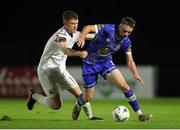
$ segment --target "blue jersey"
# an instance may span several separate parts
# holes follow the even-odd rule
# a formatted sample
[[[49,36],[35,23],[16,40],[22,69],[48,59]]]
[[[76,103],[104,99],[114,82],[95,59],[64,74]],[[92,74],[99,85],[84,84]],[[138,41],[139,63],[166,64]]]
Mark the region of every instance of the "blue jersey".
[[[130,49],[131,45],[131,41],[130,41],[129,37],[125,37],[118,41],[117,39],[116,41],[116,35],[117,31],[116,26],[115,24],[101,24],[103,25],[98,25],[98,32],[95,37],[87,47],[88,55],[85,59],[83,59],[84,62],[90,64],[95,64],[99,62],[108,61],[112,60],[112,54],[118,51],[122,51],[126,52]]]

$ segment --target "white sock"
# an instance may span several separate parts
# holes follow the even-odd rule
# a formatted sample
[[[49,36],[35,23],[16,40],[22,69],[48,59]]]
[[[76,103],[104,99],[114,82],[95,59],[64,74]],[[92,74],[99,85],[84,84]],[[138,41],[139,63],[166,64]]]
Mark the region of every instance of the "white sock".
[[[141,112],[143,111],[139,110],[137,111],[136,112],[137,116],[141,115],[143,113]]]
[[[49,102],[48,97],[42,95],[37,93],[36,93],[32,95],[33,99],[37,100],[38,102],[45,106],[49,108],[53,108],[51,106],[50,100]]]
[[[84,111],[86,115],[89,119],[93,117],[91,106],[90,102],[88,102],[86,103],[82,106]]]

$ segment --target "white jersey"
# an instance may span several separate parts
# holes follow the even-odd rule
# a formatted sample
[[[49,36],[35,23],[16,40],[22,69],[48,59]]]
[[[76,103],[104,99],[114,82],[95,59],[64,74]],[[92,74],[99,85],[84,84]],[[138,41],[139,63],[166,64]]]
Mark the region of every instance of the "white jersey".
[[[67,57],[67,55],[66,55],[60,50],[58,46],[59,42],[59,41],[61,38],[65,38],[68,44],[67,46],[68,48],[72,48],[75,43],[77,40],[80,34],[80,33],[81,32],[77,31],[70,36],[70,34],[66,31],[64,27],[62,27],[62,28],[58,30],[58,31],[54,33],[48,41],[46,45],[43,53],[40,60],[39,67],[52,68],[61,67],[59,66],[64,67],[65,67],[66,63]],[[65,69],[67,68],[63,68]]]
[[[67,55],[66,55],[62,52],[58,46],[58,44],[62,44],[59,42],[66,40],[68,49],[69,48],[72,48],[75,43],[77,40],[81,32],[77,31],[70,36],[70,34],[66,31],[64,27],[63,27],[54,33],[48,41],[46,45],[43,53],[41,57],[39,65],[37,71],[39,80],[43,89],[47,96],[48,95],[54,95],[59,94],[59,89],[63,90],[66,89],[77,87],[78,85],[74,78],[72,77],[66,69],[66,65]]]

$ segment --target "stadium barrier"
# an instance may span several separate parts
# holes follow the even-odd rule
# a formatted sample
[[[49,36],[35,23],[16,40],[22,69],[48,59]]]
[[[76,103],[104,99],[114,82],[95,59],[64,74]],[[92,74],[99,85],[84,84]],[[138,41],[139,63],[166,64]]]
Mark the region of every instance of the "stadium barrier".
[[[36,66],[32,66],[34,67],[1,67],[0,70],[0,97],[7,98],[11,97],[24,98],[28,96],[27,93],[29,89],[33,89],[38,92],[44,94],[38,79],[36,70]],[[146,86],[142,86],[139,82],[134,79],[127,67],[123,66],[122,66],[117,67],[120,69],[125,79],[131,87],[135,92],[137,97],[140,98],[154,98],[156,95],[158,76],[158,70],[156,67],[152,66],[138,66],[138,69],[144,81],[145,85]],[[103,99],[107,98],[111,99],[122,98],[124,97],[123,93],[114,86],[109,83],[100,76],[98,78],[98,82],[95,88],[95,93],[94,98],[97,99]],[[71,66],[67,67],[67,69],[72,75],[76,80],[81,87],[82,85],[81,67],[77,66]],[[62,91],[61,95],[63,99],[70,99],[74,98],[73,96],[66,91]]]

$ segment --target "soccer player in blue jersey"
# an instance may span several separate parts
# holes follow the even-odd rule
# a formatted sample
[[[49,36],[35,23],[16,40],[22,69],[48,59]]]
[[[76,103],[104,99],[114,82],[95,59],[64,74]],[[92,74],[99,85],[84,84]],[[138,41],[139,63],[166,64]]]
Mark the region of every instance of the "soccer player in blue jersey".
[[[136,113],[139,120],[140,121],[145,121],[149,120],[152,116],[151,114],[146,114],[142,113],[134,92],[132,90],[123,77],[123,76],[114,63],[113,64],[112,58],[112,54],[119,51],[123,51],[126,55],[127,63],[127,65],[133,75],[133,77],[139,81],[143,86],[144,84],[142,77],[141,79],[140,74],[139,74],[131,52],[131,41],[129,38],[129,36],[132,32],[135,27],[136,22],[133,18],[129,17],[124,17],[123,19],[122,17],[120,24],[117,25],[113,24],[104,24],[92,25],[88,25],[84,27],[77,43],[79,47],[83,47],[85,43],[85,38],[88,33],[94,33],[96,34],[94,38],[91,42],[87,47],[88,55],[87,57],[83,59],[82,74],[83,78],[83,82],[85,90],[85,95],[81,94],[81,95],[78,99],[76,104],[75,105],[72,113],[72,117],[76,117],[79,115],[81,108],[82,105],[87,102],[92,100],[94,93],[94,87],[97,82],[98,76],[99,74],[105,79],[109,81],[122,91],[127,99],[128,99],[129,103],[133,109]]]

